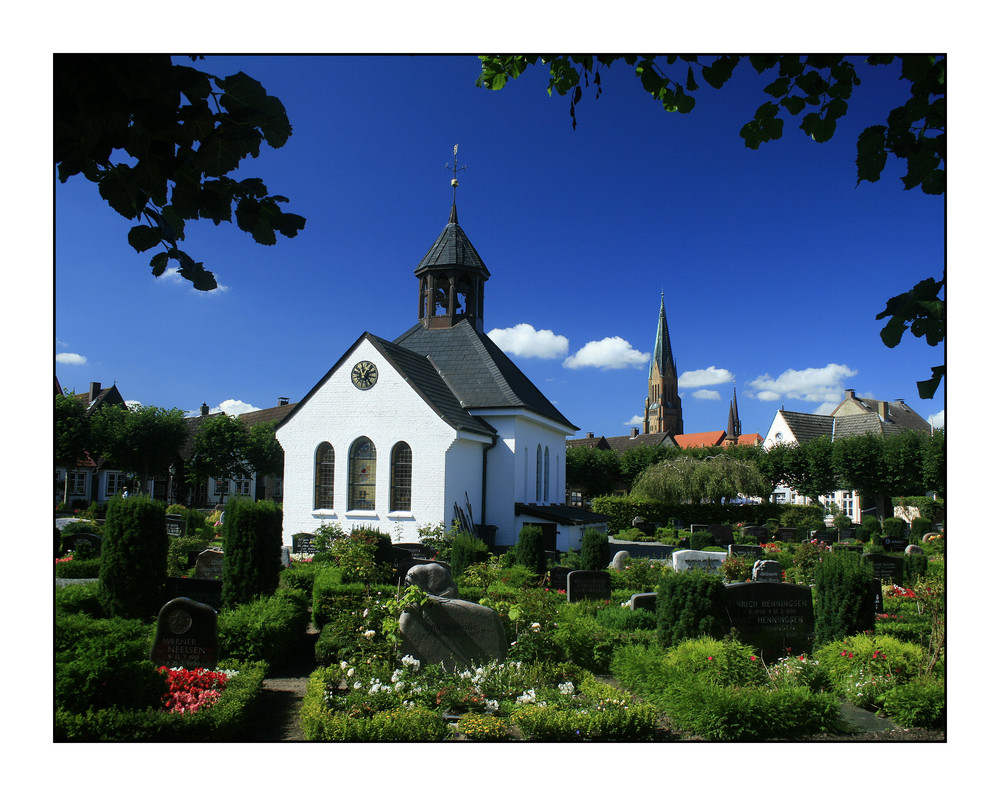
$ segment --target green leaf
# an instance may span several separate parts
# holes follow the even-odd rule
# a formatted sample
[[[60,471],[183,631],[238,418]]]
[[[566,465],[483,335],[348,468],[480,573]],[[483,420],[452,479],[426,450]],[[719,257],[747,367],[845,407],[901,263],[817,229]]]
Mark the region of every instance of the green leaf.
[[[790,84],[790,79],[787,77],[781,77],[776,80],[764,88],[764,92],[773,97],[779,98],[787,94]]]
[[[154,277],[159,277],[164,273],[169,260],[168,254],[165,252],[160,252],[151,259],[150,263]]]
[[[805,106],[805,102],[803,98],[797,95],[790,95],[780,100],[780,104],[792,115],[796,115],[802,111]]]
[[[945,366],[940,366],[931,367],[932,377],[929,379],[917,382],[918,394],[921,399],[932,399],[942,379],[945,375]]]
[[[161,242],[161,235],[159,230],[147,225],[139,225],[131,228],[128,234],[128,243],[138,252],[142,252],[154,247]]]
[[[137,218],[145,202],[140,200],[140,195],[133,177],[132,170],[128,165],[118,164],[104,171],[99,183],[99,193],[112,208],[127,218]]]
[[[885,145],[886,126],[872,126],[865,129],[859,136],[857,140],[857,156],[856,160],[858,185],[863,180],[877,182],[886,164],[887,156]]]

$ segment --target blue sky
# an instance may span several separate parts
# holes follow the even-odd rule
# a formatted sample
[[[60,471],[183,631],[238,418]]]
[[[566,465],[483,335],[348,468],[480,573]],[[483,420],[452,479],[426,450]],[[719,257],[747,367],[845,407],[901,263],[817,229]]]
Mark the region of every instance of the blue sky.
[[[491,271],[485,297],[485,328],[581,432],[622,435],[641,417],[661,291],[681,380],[685,432],[723,430],[735,386],[744,431],[766,433],[777,409],[828,413],[851,387],[861,396],[904,400],[924,417],[943,422],[944,394],[921,401],[914,384],[944,359],[944,350],[907,335],[895,350],[882,345],[875,316],[891,297],[944,270],[945,200],[901,188],[902,165],[890,161],[879,183],[854,184],[856,134],[907,98],[896,67],[860,68],[861,82],[832,142],[816,145],[787,120],[783,139],[749,151],[737,133],[764,98],[761,80],[747,67],[719,92],[703,86],[692,114],[668,114],[644,93],[624,64],[602,72],[603,95],[586,92],[572,130],[568,98],[546,95],[546,74],[539,66],[498,93],[475,87],[479,61],[473,56],[209,56],[197,67],[220,76],[245,71],[283,101],[295,132],[283,149],[266,149],[241,170],[291,199],[287,208],[308,218],[304,231],[271,247],[259,246],[232,225],[189,224],[184,249],[215,273],[222,289],[203,295],[178,279],[151,277],[147,254],[135,254],[125,239],[131,224],[100,201],[94,185],[79,176],[55,188],[55,372],[64,387],[84,391],[92,381],[117,384],[126,399],[193,412],[203,403],[232,410],[273,406],[281,395],[299,401],[364,330],[392,340],[416,322],[417,282],[412,272],[448,220],[453,145],[459,144],[458,220]]]

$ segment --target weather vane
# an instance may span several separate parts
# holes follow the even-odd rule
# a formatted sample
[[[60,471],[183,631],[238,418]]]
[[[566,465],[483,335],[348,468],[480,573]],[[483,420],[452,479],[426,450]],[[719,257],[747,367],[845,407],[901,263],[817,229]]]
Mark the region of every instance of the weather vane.
[[[451,183],[453,190],[453,202],[454,202],[458,184],[457,173],[468,168],[464,165],[459,168],[457,159],[458,145],[456,144],[453,151],[454,159],[453,164],[446,164],[446,168],[453,172],[453,177]]]

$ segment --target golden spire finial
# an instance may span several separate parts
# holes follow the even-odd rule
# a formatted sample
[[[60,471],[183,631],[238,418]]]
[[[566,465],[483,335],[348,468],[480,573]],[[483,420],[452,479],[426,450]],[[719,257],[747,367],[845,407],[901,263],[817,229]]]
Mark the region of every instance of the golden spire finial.
[[[451,185],[453,188],[453,204],[454,202],[458,184],[457,173],[467,168],[465,165],[459,167],[457,158],[458,146],[456,143],[453,150],[454,160],[453,164],[446,164],[446,168],[453,172],[453,177],[451,181]]]

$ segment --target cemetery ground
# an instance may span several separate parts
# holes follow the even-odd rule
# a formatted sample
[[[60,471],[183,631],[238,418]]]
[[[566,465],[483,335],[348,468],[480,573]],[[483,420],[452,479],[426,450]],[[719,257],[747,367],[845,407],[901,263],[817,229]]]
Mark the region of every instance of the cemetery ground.
[[[677,549],[663,560],[609,554],[605,538],[601,566],[573,551],[561,561],[519,547],[494,556],[472,540],[438,532],[436,547],[395,545],[371,531],[321,528],[315,538],[296,540],[296,550],[249,544],[240,522],[267,536],[250,511],[226,519],[186,516],[183,530],[163,541],[166,578],[153,606],[132,611],[113,600],[116,520],[111,510],[106,524],[65,528],[57,537],[57,580],[55,611],[55,739],[75,741],[611,741],[945,741],[944,537],[923,541],[921,553],[895,554],[878,540],[860,544],[754,538],[735,528],[734,549]],[[232,590],[256,556],[264,562],[265,584],[234,599]],[[754,558],[778,562],[778,578],[768,583],[764,566],[754,576]],[[137,606],[144,583],[128,583]],[[166,528],[162,506],[154,522]]]

